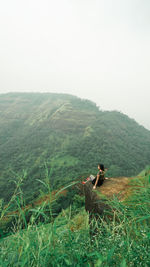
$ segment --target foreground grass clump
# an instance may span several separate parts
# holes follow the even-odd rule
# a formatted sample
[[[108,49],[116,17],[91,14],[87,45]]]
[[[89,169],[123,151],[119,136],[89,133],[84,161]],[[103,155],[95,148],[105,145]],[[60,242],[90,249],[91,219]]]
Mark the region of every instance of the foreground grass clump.
[[[140,178],[131,181],[134,189],[130,198],[123,203],[116,198],[108,203],[112,206],[113,216],[106,220],[100,218],[99,222],[93,221],[90,227],[88,221],[88,215],[82,207],[75,216],[71,207],[61,212],[62,213],[49,224],[40,223],[35,225],[35,219],[33,215],[26,229],[19,231],[13,235],[1,240],[0,245],[0,266],[58,266],[92,266],[96,267],[101,266],[119,266],[123,267],[128,266],[139,266],[148,267],[150,262],[150,232],[149,228],[150,220],[150,176]]]

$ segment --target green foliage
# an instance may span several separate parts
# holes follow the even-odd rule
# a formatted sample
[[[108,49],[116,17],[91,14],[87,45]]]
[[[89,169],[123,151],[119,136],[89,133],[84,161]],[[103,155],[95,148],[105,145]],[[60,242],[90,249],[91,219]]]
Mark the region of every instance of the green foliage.
[[[85,203],[84,196],[81,196],[76,194],[73,199],[73,206],[75,210],[76,210],[82,207]]]
[[[115,165],[111,165],[109,168],[108,172],[107,170],[107,175],[108,177],[111,176],[112,172],[114,174],[112,175],[116,177],[120,176],[121,170],[121,168],[119,166]]]

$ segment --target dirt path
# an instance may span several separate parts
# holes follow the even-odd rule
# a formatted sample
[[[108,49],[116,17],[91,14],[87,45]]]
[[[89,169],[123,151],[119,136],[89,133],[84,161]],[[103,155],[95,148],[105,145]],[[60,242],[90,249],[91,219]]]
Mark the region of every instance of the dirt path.
[[[129,184],[132,178],[126,177],[119,177],[115,178],[109,178],[109,179],[104,181],[104,184],[100,187],[96,189],[101,192],[104,195],[110,198],[114,196],[112,195],[117,195],[117,196],[120,200],[124,200],[130,193],[130,190],[131,186]]]

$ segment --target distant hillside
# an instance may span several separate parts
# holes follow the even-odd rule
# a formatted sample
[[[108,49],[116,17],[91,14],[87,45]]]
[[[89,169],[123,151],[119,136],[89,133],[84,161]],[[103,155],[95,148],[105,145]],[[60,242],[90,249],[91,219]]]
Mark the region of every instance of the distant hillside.
[[[46,168],[51,171],[50,181],[52,188],[57,188],[71,180],[76,179],[91,173],[96,173],[97,162],[103,162],[108,169],[107,176],[130,176],[136,174],[150,162],[150,132],[125,115],[119,112],[102,112],[93,102],[86,100],[82,100],[74,96],[62,94],[21,93],[8,94],[0,95],[0,197],[8,201],[15,187],[15,181],[26,172],[27,174],[22,188],[27,200],[32,199],[39,194],[39,190],[44,189],[38,179],[43,180],[45,179]]]

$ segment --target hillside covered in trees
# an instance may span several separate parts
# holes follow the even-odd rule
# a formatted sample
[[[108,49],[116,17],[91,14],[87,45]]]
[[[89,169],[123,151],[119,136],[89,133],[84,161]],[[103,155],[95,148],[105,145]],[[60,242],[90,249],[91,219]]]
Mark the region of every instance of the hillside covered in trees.
[[[30,201],[38,195],[43,186],[39,180],[43,181],[48,174],[50,182],[52,188],[59,188],[64,185],[73,180],[80,179],[91,173],[96,174],[97,163],[102,162],[108,169],[107,176],[130,176],[138,174],[150,161],[150,132],[122,113],[115,111],[110,112],[101,110],[96,104],[90,101],[81,99],[74,96],[62,94],[38,93],[14,93],[0,95],[0,197],[7,202],[10,198],[15,188],[15,181],[18,181],[21,176],[24,180],[22,188],[26,200]]]

